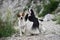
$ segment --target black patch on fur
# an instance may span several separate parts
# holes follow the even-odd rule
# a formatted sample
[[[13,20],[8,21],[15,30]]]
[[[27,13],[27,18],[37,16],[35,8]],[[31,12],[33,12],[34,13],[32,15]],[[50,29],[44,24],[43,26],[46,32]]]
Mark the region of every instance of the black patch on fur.
[[[27,21],[28,17],[28,13],[25,17],[25,21]]]
[[[39,24],[38,19],[32,16],[30,16],[29,19],[32,23],[33,22],[32,30],[33,29],[39,28]]]
[[[36,18],[32,9],[30,10],[31,12],[31,16],[28,17],[28,19],[32,22],[33,22],[32,30],[33,29],[39,28],[39,25],[38,18]]]

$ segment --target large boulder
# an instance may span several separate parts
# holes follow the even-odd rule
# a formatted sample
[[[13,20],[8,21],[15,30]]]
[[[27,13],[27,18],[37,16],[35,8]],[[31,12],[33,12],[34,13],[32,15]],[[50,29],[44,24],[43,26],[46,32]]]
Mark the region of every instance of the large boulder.
[[[49,14],[45,15],[45,17],[43,19],[43,21],[49,21],[53,19],[54,17],[54,15],[50,14]]]

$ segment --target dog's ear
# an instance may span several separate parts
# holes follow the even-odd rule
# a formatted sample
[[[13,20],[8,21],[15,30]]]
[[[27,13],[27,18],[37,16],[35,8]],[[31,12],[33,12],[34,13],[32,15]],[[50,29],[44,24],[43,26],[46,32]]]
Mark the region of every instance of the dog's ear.
[[[22,15],[23,16],[26,14],[23,12]]]
[[[17,13],[17,17],[20,17],[19,13],[18,15]]]
[[[33,9],[29,9],[29,11],[32,17],[33,15],[35,18],[35,15]]]

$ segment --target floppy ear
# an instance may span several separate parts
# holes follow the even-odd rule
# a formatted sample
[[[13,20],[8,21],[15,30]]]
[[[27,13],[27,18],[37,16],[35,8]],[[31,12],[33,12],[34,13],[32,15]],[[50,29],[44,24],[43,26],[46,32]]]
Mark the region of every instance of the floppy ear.
[[[17,17],[20,17],[19,13],[18,15],[17,13]]]
[[[23,11],[22,16],[26,15],[25,14],[25,11]]]
[[[23,16],[26,14],[23,12],[22,15]]]

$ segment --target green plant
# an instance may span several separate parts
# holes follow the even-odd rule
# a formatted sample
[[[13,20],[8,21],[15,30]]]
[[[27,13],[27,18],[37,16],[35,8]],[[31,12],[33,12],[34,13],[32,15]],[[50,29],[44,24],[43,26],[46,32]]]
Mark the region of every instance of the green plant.
[[[7,22],[5,22],[1,21],[0,24],[0,37],[6,37],[11,36],[14,32],[15,34],[15,29],[13,27],[11,23]]]
[[[16,31],[13,26],[14,26],[13,23],[14,22],[10,19],[11,17],[11,12],[8,10],[7,9],[6,20],[4,22],[3,19],[2,20],[0,15],[0,37],[7,37],[13,35]]]
[[[39,15],[39,13],[41,9],[41,5],[36,5],[35,9],[36,7],[36,11]]]
[[[31,7],[32,3],[32,1],[33,1],[34,4],[36,0],[32,0],[29,0],[27,4],[26,3],[26,7],[22,10],[24,11],[27,10]]]
[[[44,5],[44,9],[43,12],[38,15],[39,17],[44,16],[49,13],[52,13],[54,11],[56,11],[54,10],[58,7],[59,3],[60,2],[56,1],[52,0],[54,1],[50,0],[50,4]]]
[[[57,21],[56,19],[58,25],[59,23],[60,25],[60,15],[59,15],[56,17]]]

